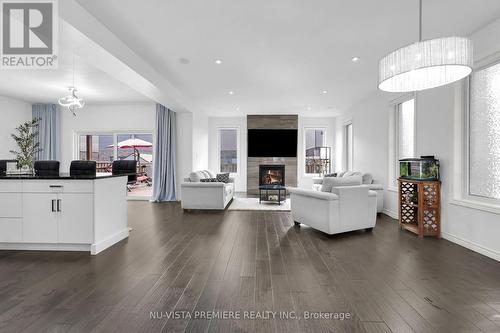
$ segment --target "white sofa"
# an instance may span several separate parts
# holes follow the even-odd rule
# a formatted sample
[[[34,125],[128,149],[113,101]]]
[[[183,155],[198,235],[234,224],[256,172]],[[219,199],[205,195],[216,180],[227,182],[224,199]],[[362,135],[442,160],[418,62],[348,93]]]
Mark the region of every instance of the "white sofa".
[[[290,188],[291,208],[292,216],[296,224],[304,224],[328,234],[334,234],[356,230],[365,229],[371,230],[375,226],[377,211],[377,202],[376,193],[370,190],[367,185],[359,185],[355,186],[341,186],[332,188],[332,192],[325,192],[295,188]]]
[[[351,177],[359,174],[362,178],[362,184],[368,186],[370,190],[375,191],[377,198],[377,212],[380,213],[383,211],[384,193],[382,185],[374,181],[372,175],[369,173],[364,173],[352,171],[350,172],[341,171],[336,173],[336,177],[341,178]],[[313,190],[320,191],[323,183],[323,178],[313,178],[313,184],[312,186]]]
[[[184,181],[181,185],[181,205],[184,210],[224,210],[234,197],[235,188],[234,185],[234,179],[230,178],[228,183],[218,182],[202,182],[201,179],[210,178],[215,178],[216,174],[209,170],[204,170],[200,171],[195,171],[190,173],[189,177],[184,179]]]

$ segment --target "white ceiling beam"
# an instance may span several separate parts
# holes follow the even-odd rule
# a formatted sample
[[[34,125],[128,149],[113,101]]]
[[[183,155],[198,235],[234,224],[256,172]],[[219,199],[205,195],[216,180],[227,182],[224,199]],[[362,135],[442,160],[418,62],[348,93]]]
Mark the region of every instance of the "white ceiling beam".
[[[135,53],[122,41],[89,13],[75,0],[65,0],[59,2],[60,24],[60,46],[76,54],[89,64],[97,68],[156,102],[160,103],[177,112],[184,112],[188,111],[195,112],[200,109],[190,101],[162,75]]]

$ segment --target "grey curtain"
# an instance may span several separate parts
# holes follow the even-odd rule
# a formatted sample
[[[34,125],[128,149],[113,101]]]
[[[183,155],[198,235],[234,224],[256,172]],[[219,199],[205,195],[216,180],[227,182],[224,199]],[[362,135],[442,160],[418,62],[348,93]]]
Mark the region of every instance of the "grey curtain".
[[[176,116],[174,112],[162,105],[156,104],[156,134],[154,147],[153,176],[153,193],[151,201],[155,202],[168,201],[174,201],[177,199],[176,188]]]
[[[59,160],[60,150],[60,132],[59,107],[54,104],[32,104],[32,118],[39,118],[39,129],[38,141],[42,150],[35,157],[36,160]]]

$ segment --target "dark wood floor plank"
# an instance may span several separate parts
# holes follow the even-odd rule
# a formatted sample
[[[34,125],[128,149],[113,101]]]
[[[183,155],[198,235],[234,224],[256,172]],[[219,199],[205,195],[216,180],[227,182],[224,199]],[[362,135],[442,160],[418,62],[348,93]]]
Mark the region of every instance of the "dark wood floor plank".
[[[428,238],[420,239],[409,233],[400,231],[393,220],[384,215],[379,216],[373,232],[352,232],[329,237],[306,226],[295,227],[289,212],[240,211],[210,212],[183,212],[178,203],[153,204],[148,202],[128,202],[129,223],[133,229],[129,238],[96,256],[76,252],[0,251],[0,332],[190,332],[488,332],[500,332],[500,263],[443,240]],[[242,316],[250,311],[277,311],[278,315],[294,313],[301,318],[305,312],[351,313],[349,320],[315,319],[258,319],[150,318],[150,311],[180,311],[216,314],[225,311],[237,312]]]
[[[240,277],[240,284],[236,301],[233,309],[239,313],[242,314],[256,310],[255,305],[255,283],[256,277]],[[243,314],[243,318],[239,320],[232,321],[230,329],[231,332],[255,332],[255,321],[247,318]]]
[[[222,281],[208,281],[205,285],[202,293],[199,298],[194,310],[201,314],[202,313],[208,314],[210,312],[214,310],[220,290],[222,285]],[[200,332],[206,332],[211,322],[200,315],[198,318],[193,318],[189,321],[187,326],[184,332],[189,332],[193,333]]]
[[[364,322],[363,325],[367,333],[392,333],[392,332],[386,324],[382,322]]]

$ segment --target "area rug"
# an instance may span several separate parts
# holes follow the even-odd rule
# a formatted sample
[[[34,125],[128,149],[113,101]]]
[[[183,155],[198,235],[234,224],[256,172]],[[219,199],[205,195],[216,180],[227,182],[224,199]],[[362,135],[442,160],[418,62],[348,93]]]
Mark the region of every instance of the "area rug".
[[[290,211],[290,199],[288,199],[280,205],[276,203],[268,202],[263,202],[259,205],[259,198],[234,198],[228,209],[228,210],[233,211],[237,210],[242,211]]]

